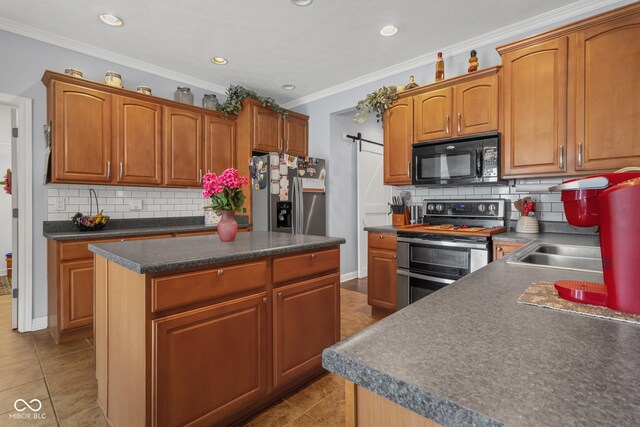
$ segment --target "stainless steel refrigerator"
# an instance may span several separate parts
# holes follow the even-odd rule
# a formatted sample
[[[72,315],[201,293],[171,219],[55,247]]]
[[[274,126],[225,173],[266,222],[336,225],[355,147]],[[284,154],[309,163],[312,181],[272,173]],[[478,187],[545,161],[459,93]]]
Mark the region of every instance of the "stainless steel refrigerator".
[[[311,157],[305,158],[279,153],[271,153],[266,155],[253,157],[251,161],[250,169],[252,181],[253,225],[254,230],[285,232],[299,234],[326,235],[326,200],[325,181],[326,177],[325,160]]]

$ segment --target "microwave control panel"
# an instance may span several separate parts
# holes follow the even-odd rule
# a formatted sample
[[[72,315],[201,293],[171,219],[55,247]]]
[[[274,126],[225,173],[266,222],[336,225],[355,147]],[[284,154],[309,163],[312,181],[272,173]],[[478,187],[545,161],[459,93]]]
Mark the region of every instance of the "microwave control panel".
[[[483,177],[498,177],[498,149],[495,147],[487,147],[483,149]]]

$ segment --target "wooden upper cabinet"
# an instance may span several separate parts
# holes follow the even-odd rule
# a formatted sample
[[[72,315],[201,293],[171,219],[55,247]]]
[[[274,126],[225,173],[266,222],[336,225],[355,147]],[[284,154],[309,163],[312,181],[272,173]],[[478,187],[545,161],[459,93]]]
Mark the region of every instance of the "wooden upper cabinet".
[[[203,116],[197,113],[170,107],[163,107],[164,111],[163,125],[164,131],[164,184],[169,185],[196,187],[200,186],[202,173],[202,142]]]
[[[491,76],[459,84],[454,87],[455,99],[454,106],[455,134],[460,136],[484,132],[494,131],[498,129],[498,119],[499,115],[498,106],[498,75]]]
[[[562,37],[507,53],[502,56],[504,77],[504,103],[503,164],[503,177],[527,175],[559,175],[567,171],[567,103],[568,37]]]
[[[292,155],[304,157],[308,156],[308,117],[289,112],[283,119],[283,128],[284,152],[288,153]]]
[[[49,117],[52,122],[52,182],[108,183],[112,181],[111,151],[112,125],[111,118],[112,98],[110,94],[96,90],[61,82],[54,82],[49,88],[50,105],[53,97],[53,105],[50,109]]]
[[[155,410],[153,426],[220,425],[223,419],[241,410],[268,392],[268,297],[263,293],[257,295],[189,311],[152,321],[153,347],[153,389],[151,393]]]
[[[577,34],[576,135],[575,154],[577,171],[607,170],[640,165],[640,12],[588,28]]]
[[[203,170],[207,172],[212,172],[218,174],[231,167],[235,167],[235,122],[223,119],[216,116],[205,116],[204,145]]]
[[[452,136],[452,119],[451,121],[453,90],[451,87],[441,89],[432,91],[413,97],[415,114],[414,127],[415,142],[440,139]]]
[[[116,179],[118,183],[127,184],[160,185],[162,181],[162,125],[161,106],[157,104],[120,96],[115,96],[115,107],[114,114],[116,126],[115,130],[116,162],[115,167],[117,168]]]
[[[413,132],[413,123],[414,115],[412,98],[405,98],[399,100],[390,107],[384,114],[384,146],[383,150],[384,172],[384,183],[388,185],[400,185],[411,184],[411,167]]]
[[[260,152],[278,152],[283,149],[282,140],[282,130],[280,120],[280,114],[267,107],[263,107],[259,105],[251,104],[252,112],[253,131],[252,150]]]
[[[322,351],[340,340],[340,325],[339,300],[340,296],[339,273],[328,276],[274,289],[274,386],[277,387],[315,370],[321,366]]]

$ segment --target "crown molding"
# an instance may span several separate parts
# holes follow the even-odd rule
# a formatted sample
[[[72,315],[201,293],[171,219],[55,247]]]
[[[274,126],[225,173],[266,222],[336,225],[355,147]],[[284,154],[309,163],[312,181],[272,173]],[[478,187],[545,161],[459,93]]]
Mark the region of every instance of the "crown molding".
[[[477,48],[498,42],[502,42],[511,37],[516,36],[583,15],[602,8],[616,6],[622,6],[637,1],[621,0],[580,0],[564,6],[481,35],[399,63],[308,95],[307,95],[284,104],[281,107],[289,109],[328,97],[345,91],[430,64],[435,62],[437,52],[442,52],[444,57],[451,57],[468,51],[470,46]]]
[[[2,17],[0,17],[0,30],[6,31],[77,52],[145,72],[199,88],[223,94],[226,92],[226,88],[217,84],[180,73],[161,67],[127,56],[108,50],[104,49],[63,36],[54,34],[49,32]]]

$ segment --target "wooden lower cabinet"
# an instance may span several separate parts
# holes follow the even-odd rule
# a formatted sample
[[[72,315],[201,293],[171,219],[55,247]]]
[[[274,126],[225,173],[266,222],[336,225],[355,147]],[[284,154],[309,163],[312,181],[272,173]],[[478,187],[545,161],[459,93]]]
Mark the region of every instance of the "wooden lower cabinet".
[[[526,243],[520,242],[509,242],[493,241],[493,262],[517,250],[522,247]]]
[[[194,236],[216,234],[215,230],[141,236],[132,236],[113,239],[102,239],[63,241],[49,240],[47,248],[48,302],[48,328],[57,344],[69,341],[80,337],[93,335],[94,309],[93,305],[94,295],[94,262],[93,253],[88,250],[88,245],[94,243],[103,243],[132,240]]]
[[[396,235],[393,233],[376,233],[370,232],[368,240],[368,304],[375,309],[380,309],[386,311],[395,311],[397,307],[397,252]]]
[[[278,288],[273,291],[274,297],[274,386],[279,386],[295,379],[317,368],[321,363],[322,351],[340,339],[339,305],[340,279],[338,273],[333,275]]]
[[[268,299],[264,292],[253,296],[209,306],[152,321],[154,397],[154,426],[181,426],[196,423],[200,425],[217,425],[225,418],[266,394],[268,390]]]
[[[234,425],[266,405],[279,399],[322,373],[321,356],[324,349],[336,343],[340,339],[339,255],[329,271],[311,272],[305,277],[288,281],[274,288],[272,267],[275,262],[306,255],[340,250],[331,248],[210,265],[184,270],[140,275],[100,256],[95,256],[95,325],[96,377],[98,381],[98,404],[110,426],[201,426]],[[155,296],[163,286],[171,295],[188,288],[189,298],[183,298],[176,304],[156,305]],[[250,275],[235,275],[233,280],[237,286],[235,293],[216,291],[217,287],[225,288],[224,277],[233,272],[251,271]]]
[[[59,318],[60,329],[67,330],[79,328],[93,325],[93,259],[86,260],[67,262],[60,264],[60,299],[63,303],[59,306],[61,310]]]

